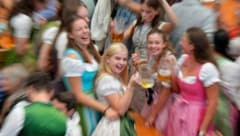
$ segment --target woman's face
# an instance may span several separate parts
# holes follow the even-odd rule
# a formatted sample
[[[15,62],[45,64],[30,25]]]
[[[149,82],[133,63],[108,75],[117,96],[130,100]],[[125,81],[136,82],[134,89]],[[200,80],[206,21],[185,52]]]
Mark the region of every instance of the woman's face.
[[[116,54],[112,56],[107,58],[107,60],[106,60],[109,67],[114,75],[119,75],[125,68],[127,64],[127,56],[128,54],[126,50],[123,50],[121,51]]]
[[[80,6],[77,11],[77,15],[85,19],[85,20],[89,25],[90,22],[88,10],[86,7],[82,6]]]
[[[156,57],[161,54],[163,50],[166,46],[166,42],[164,42],[162,35],[157,33],[153,33],[148,36],[148,40],[147,45],[148,51],[152,56]]]
[[[182,53],[187,54],[193,53],[192,52],[194,48],[192,44],[189,40],[188,35],[185,33],[182,38],[180,42],[180,44],[182,48]]]
[[[84,46],[88,46],[90,43],[90,32],[87,22],[83,19],[79,19],[75,20],[72,24],[72,29],[70,33],[69,31],[69,37],[74,40],[77,44]]]
[[[142,21],[141,19],[142,23],[146,24],[147,23],[151,23],[154,18],[159,12],[158,10],[152,9],[154,8],[147,6],[144,2],[141,7],[141,13]]]

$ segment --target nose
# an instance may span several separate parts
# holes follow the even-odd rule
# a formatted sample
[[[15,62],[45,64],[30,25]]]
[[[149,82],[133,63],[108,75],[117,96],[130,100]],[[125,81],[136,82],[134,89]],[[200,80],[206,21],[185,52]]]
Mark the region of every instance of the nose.
[[[121,65],[124,65],[126,62],[126,60],[122,59],[120,62]]]

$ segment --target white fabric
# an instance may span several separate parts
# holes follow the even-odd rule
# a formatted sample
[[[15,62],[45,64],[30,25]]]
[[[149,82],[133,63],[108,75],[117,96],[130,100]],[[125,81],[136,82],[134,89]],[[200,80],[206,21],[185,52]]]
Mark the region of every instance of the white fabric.
[[[22,101],[17,104],[16,104],[12,110],[6,118],[4,123],[0,132],[0,136],[17,136],[19,132],[20,132],[23,127],[25,118],[25,114],[24,107],[28,105],[29,103],[25,101]]]
[[[118,120],[111,121],[106,118],[107,117],[102,117],[102,118],[95,129],[92,135],[93,136],[120,136],[120,122],[119,118]]]
[[[217,66],[215,66],[211,63],[206,63],[202,65],[199,75],[199,78],[202,82],[205,87],[207,87],[213,84],[214,83],[215,83],[220,81],[219,77],[219,73],[216,67]],[[197,78],[196,76],[191,76],[183,77],[183,75],[181,71],[179,71],[179,73],[178,77],[180,77],[183,81],[188,83],[191,84],[195,83],[195,82]],[[178,63],[179,67],[181,67],[181,66],[185,60],[187,56],[188,55],[182,55],[179,60]]]
[[[33,23],[32,19],[28,16],[24,14],[20,13],[18,14],[12,18],[10,20],[10,25],[12,26],[13,30],[13,35],[18,38],[30,38],[33,25]]]
[[[98,0],[98,1],[95,8],[93,16],[91,22],[91,32],[92,40],[99,41],[100,41],[106,38],[108,33],[109,24],[111,19],[111,0]]]
[[[229,53],[232,55],[240,56],[240,36],[238,37],[233,38],[230,40],[229,47]]]
[[[44,44],[52,45],[54,41],[54,39],[58,31],[58,27],[54,26],[55,27],[51,27],[43,32],[42,39],[42,40]]]
[[[225,93],[226,94],[227,94],[232,101],[234,101],[239,110],[240,108],[240,73],[240,65],[236,63],[232,62],[229,60],[230,61],[225,61],[221,63],[220,63],[219,67],[221,75],[222,82],[221,80],[221,85],[225,87],[227,89],[224,89]]]
[[[123,91],[122,85],[119,81],[119,80],[114,77],[110,75],[106,75],[108,74],[101,76],[100,78],[96,85],[96,90],[97,96],[100,101],[104,103],[108,103],[107,102],[104,97],[109,95],[117,93],[122,93],[118,91]]]
[[[123,94],[124,88],[119,80],[111,75],[106,74],[101,77],[100,78],[96,85],[96,90],[97,96],[99,101],[103,103],[108,104],[107,100],[103,97],[116,93]],[[100,121],[97,126],[95,130],[92,135],[93,136],[120,136],[120,121],[119,119],[112,121],[108,120],[104,115]]]
[[[67,47],[68,41],[67,36],[67,32],[64,31],[60,33],[58,38],[57,38],[55,46],[58,53],[57,54],[58,59],[62,59],[64,55],[64,52]]]
[[[80,126],[79,127],[80,118],[77,112],[76,111],[73,115],[73,117],[68,119],[67,122],[67,128],[65,136],[82,136],[82,130]]]
[[[69,77],[77,77],[82,76],[83,72],[86,71],[96,71],[98,69],[98,65],[96,61],[96,60],[93,59],[93,63],[84,63],[82,60],[76,59],[71,58],[66,56],[66,57],[63,58],[61,62],[61,67],[63,71],[64,75],[64,76]]]

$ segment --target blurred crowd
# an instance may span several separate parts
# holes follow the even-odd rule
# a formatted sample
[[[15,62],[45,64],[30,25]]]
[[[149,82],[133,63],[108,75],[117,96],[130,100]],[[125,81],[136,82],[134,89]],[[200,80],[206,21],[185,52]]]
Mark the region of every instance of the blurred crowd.
[[[19,135],[28,136],[114,136],[132,136],[141,135],[135,127],[137,123],[131,113],[139,115],[144,121],[144,129],[154,128],[162,136],[240,136],[240,124],[240,0],[235,0],[0,0],[0,136],[15,136]]]

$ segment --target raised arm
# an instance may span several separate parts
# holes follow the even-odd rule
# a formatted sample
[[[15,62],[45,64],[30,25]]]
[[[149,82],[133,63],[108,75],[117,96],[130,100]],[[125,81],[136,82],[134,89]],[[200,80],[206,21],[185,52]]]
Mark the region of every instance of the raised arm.
[[[141,4],[138,3],[132,0],[116,0],[116,2],[123,6],[127,7],[128,8],[134,12],[136,13],[140,13],[141,9]]]
[[[166,23],[165,24],[161,29],[165,32],[169,33],[172,32],[174,28],[177,24],[177,17],[176,15],[166,0],[159,0],[165,11],[167,16],[168,22]]]

